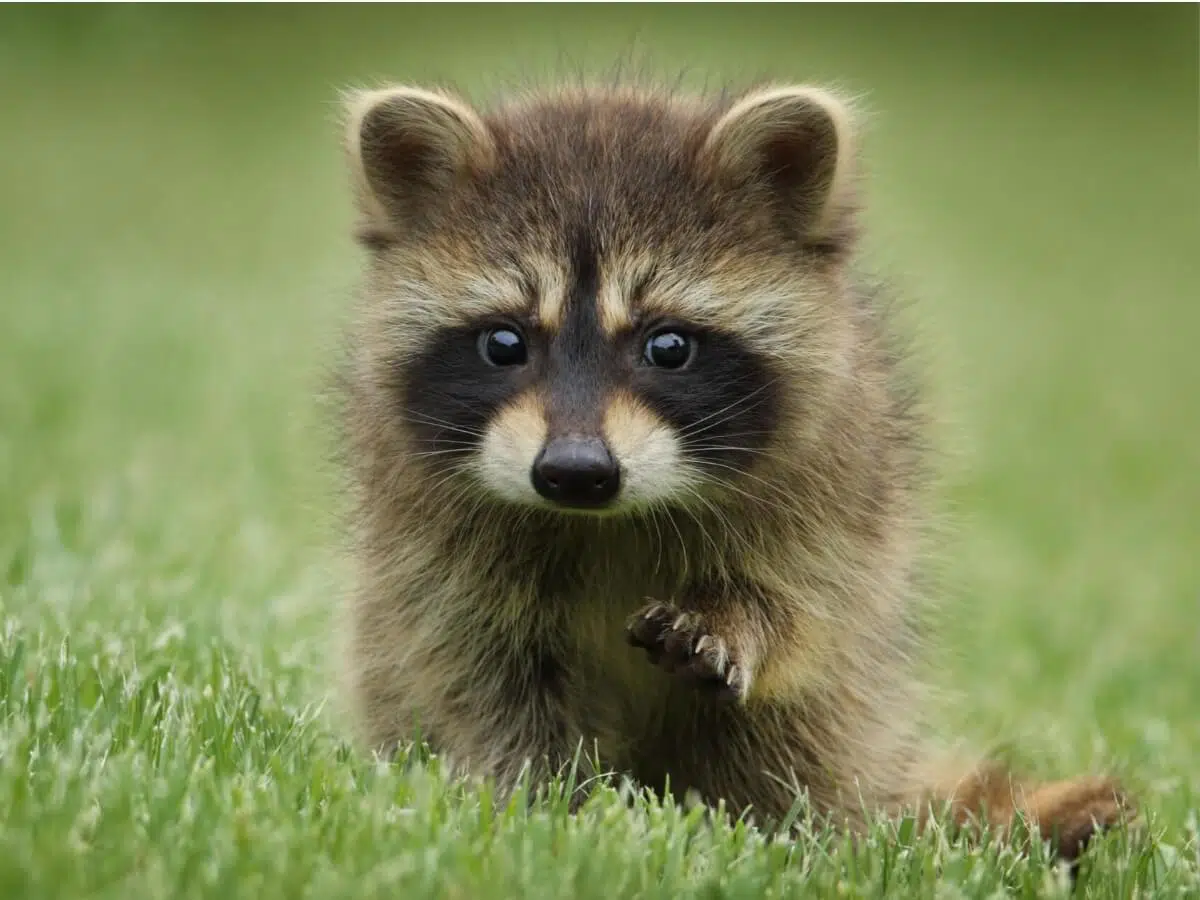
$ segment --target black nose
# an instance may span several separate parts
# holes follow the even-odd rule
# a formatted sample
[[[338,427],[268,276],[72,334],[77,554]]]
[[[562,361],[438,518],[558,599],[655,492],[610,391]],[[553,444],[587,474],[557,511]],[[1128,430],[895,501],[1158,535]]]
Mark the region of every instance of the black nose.
[[[559,505],[583,508],[604,506],[617,495],[620,485],[619,468],[602,440],[594,438],[555,438],[548,442],[535,461],[532,470],[532,482],[539,494]]]

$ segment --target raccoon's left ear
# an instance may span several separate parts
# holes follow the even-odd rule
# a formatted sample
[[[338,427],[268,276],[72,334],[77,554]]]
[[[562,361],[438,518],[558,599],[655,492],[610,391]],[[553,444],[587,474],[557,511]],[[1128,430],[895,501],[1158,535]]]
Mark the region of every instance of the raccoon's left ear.
[[[787,86],[755,91],[734,104],[710,130],[701,152],[723,180],[779,204],[787,223],[805,242],[814,245],[835,245],[846,235],[853,200],[851,183],[855,167],[854,127],[849,107],[834,95],[817,87]]]

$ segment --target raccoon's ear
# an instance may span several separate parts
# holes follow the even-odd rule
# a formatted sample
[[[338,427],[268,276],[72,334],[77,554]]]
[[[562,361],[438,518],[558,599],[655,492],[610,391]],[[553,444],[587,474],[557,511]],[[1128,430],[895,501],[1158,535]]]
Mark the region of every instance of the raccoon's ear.
[[[846,233],[852,199],[851,182],[855,166],[855,131],[850,110],[839,98],[822,89],[805,86],[784,86],[755,91],[734,104],[711,129],[701,150],[723,180],[780,204],[786,220],[804,241],[815,245],[836,244]]]
[[[410,86],[352,93],[345,98],[346,126],[345,142],[364,225],[379,240],[420,225],[459,180],[486,168],[492,161],[495,149],[493,137],[479,115],[468,105],[448,95]]]

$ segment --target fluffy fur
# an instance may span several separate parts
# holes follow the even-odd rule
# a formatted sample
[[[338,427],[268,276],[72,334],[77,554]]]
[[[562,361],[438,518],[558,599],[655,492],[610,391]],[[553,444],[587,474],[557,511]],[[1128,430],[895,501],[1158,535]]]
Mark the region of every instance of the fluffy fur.
[[[649,785],[778,818],[804,787],[814,808],[860,825],[863,809],[951,808],[955,822],[978,816],[1002,827],[1023,810],[1068,858],[1126,806],[1117,784],[1099,777],[1025,788],[996,766],[949,768],[931,757],[918,732],[924,691],[914,671],[914,566],[922,523],[922,425],[889,344],[883,304],[854,277],[858,196],[855,115],[842,99],[813,87],[772,86],[713,99],[630,87],[583,87],[519,96],[483,112],[449,93],[402,87],[356,94],[347,102],[347,149],[369,263],[345,373],[347,452],[356,496],[358,586],[346,610],[351,635],[347,683],[367,743],[384,753],[419,733],[464,770],[510,785],[526,764],[543,775],[594,746],[602,766]],[[602,511],[559,510],[531,487],[530,468],[555,434],[603,439],[621,469],[621,494]],[[654,322],[671,322],[700,341],[694,361],[676,372],[648,368],[637,356]],[[477,335],[510,322],[528,341],[530,360],[512,371],[490,367],[479,357]]]

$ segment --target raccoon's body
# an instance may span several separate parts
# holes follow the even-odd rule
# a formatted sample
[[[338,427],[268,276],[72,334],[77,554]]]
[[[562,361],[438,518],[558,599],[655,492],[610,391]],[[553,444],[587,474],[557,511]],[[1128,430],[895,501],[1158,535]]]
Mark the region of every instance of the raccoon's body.
[[[1020,806],[1063,833],[1067,856],[1120,809],[1115,785],[1101,778],[1058,783],[1020,800],[1006,775],[991,768],[937,771],[917,736],[923,689],[914,673],[914,567],[922,524],[922,427],[890,347],[883,305],[856,278],[855,133],[850,113],[835,95],[806,87],[774,87],[711,100],[629,88],[576,89],[532,95],[482,113],[449,94],[402,88],[358,94],[349,107],[348,145],[370,264],[345,376],[348,449],[357,500],[359,585],[350,605],[349,686],[369,745],[385,751],[419,734],[461,768],[510,786],[526,764],[544,776],[584,752],[642,784],[775,818],[805,789],[815,809],[860,822],[860,811],[953,801],[959,819],[983,808],[1000,825]]]

